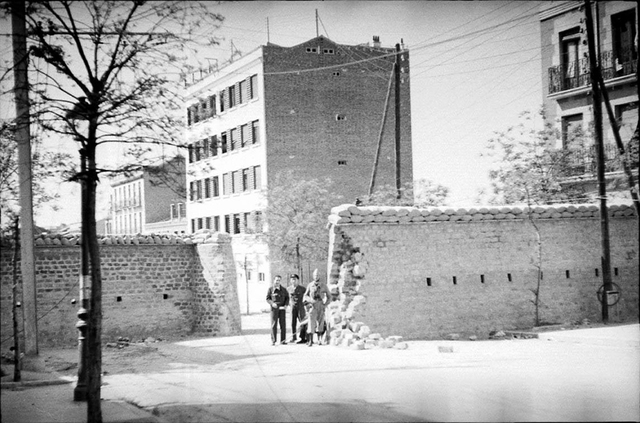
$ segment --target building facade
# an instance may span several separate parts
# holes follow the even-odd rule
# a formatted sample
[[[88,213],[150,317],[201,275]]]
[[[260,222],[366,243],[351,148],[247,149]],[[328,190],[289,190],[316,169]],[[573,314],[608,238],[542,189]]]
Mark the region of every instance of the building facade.
[[[158,165],[148,166],[130,176],[117,176],[111,183],[109,218],[106,225],[105,233],[109,235],[163,234],[187,234],[187,223],[185,197],[186,190],[185,173],[185,158],[179,155],[172,159]]]
[[[239,263],[245,263],[245,257],[254,257],[250,264],[254,278],[246,284],[263,282],[264,292],[271,278],[272,263],[268,259],[268,249],[256,247],[260,235],[265,229],[263,211],[266,207],[265,191],[282,172],[292,172],[295,179],[331,179],[329,190],[350,201],[367,194],[380,136],[381,120],[386,119],[386,127],[381,140],[375,185],[395,185],[395,165],[394,62],[399,59],[400,76],[399,93],[400,118],[397,125],[400,133],[399,159],[401,182],[413,181],[412,162],[409,70],[409,55],[406,49],[383,48],[375,37],[373,43],[354,46],[341,45],[320,36],[295,46],[284,47],[273,44],[264,45],[214,73],[206,76],[187,89],[186,138],[190,148],[187,166],[188,200],[186,209],[191,233],[205,228],[234,234],[234,245],[241,243],[253,250],[234,249]],[[256,302],[264,303],[263,292],[257,288]],[[239,272],[239,280],[247,280],[245,272]]]
[[[588,133],[594,121],[584,6],[583,2],[569,1],[544,4],[540,13],[541,31],[543,104],[547,117],[557,124],[562,133],[560,148],[567,148],[576,128]],[[607,2],[596,2],[592,5],[596,37],[596,48],[603,77],[619,128],[622,141],[627,145],[638,124],[637,62],[638,54],[637,40],[638,2],[611,1]],[[603,104],[603,129],[608,191],[628,196],[628,188],[615,144],[615,139],[606,109]],[[597,193],[596,172],[596,151],[592,141],[573,165],[571,171],[572,176],[565,182],[580,187],[586,193]],[[636,152],[633,167],[637,180],[638,160]]]

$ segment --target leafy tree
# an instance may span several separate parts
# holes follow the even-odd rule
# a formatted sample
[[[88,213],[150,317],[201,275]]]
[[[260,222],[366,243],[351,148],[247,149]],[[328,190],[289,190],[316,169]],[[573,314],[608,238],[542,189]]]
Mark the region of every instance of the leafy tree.
[[[141,168],[155,145],[181,145],[182,107],[180,76],[190,69],[190,59],[204,56],[196,54],[199,48],[217,44],[213,37],[196,33],[199,29],[209,35],[219,27],[223,17],[211,11],[210,4],[198,2],[93,1],[77,2],[66,1],[52,2],[29,2],[26,15],[26,23],[32,56],[41,59],[30,62],[38,76],[31,81],[32,92],[37,96],[39,107],[36,111],[36,118],[44,129],[64,137],[72,137],[79,145],[81,164],[75,175],[83,184],[83,204],[82,208],[83,236],[89,249],[91,289],[88,337],[89,358],[87,368],[88,421],[101,423],[100,394],[102,303],[101,269],[95,218],[96,190],[100,174],[116,170],[133,170]],[[100,147],[109,143],[127,143],[135,163],[114,168],[98,161]]]
[[[410,182],[404,184],[400,189],[400,198],[398,198],[398,192],[395,186],[389,185],[384,185],[375,189],[371,196],[363,195],[360,199],[362,205],[410,206],[422,207],[433,206],[440,206],[445,205],[449,192],[448,188],[426,179],[419,179],[412,183]]]
[[[3,120],[0,124],[0,209],[2,226],[3,230],[8,228],[13,220],[19,213],[19,191],[18,168],[17,146],[15,138],[15,123]],[[32,174],[33,206],[37,209],[47,204],[54,208],[57,207],[51,203],[60,196],[56,193],[47,188],[46,182],[59,179],[61,170],[70,159],[70,155],[63,153],[47,152],[37,148],[32,153]]]
[[[341,204],[341,197],[331,192],[329,188],[332,184],[330,178],[322,181],[316,179],[308,180],[301,180],[293,177],[293,172],[280,172],[266,191],[267,205],[265,212],[267,227],[265,235],[271,251],[274,256],[291,266],[297,268],[299,274],[302,261],[313,261],[326,260],[329,243],[326,226],[328,217],[332,207]]]
[[[541,120],[541,124],[531,112],[523,112],[519,123],[500,132],[495,132],[495,136],[488,141],[486,155],[497,159],[489,173],[493,196],[488,202],[495,204],[550,204],[560,202],[570,203],[583,202],[588,199],[584,194],[569,185],[561,184],[562,179],[576,173],[584,173],[584,164],[593,161],[586,146],[589,136],[580,127],[566,134],[563,148],[555,148],[561,138],[561,135],[541,110],[537,117]]]

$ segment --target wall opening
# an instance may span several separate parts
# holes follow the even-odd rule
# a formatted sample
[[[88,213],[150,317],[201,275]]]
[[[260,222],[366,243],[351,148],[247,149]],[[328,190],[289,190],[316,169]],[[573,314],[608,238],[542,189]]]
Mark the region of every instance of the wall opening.
[[[480,275],[480,277],[481,283],[483,283],[484,285],[485,281],[485,277],[484,275]]]
[[[428,286],[432,286],[431,278],[427,277],[426,280],[426,282]]]
[[[597,267],[595,270],[595,276],[598,277],[599,275],[599,270]]]
[[[509,282],[512,282],[512,277],[511,273],[508,273],[507,276]]]
[[[116,299],[117,302],[121,302],[122,301],[122,297],[121,296],[117,296]]]
[[[453,276],[453,284],[456,285],[457,285],[457,277],[455,276]]]
[[[569,279],[570,277],[570,271],[568,270],[566,270],[566,278]]]
[[[169,298],[169,295],[167,294],[163,294],[163,299],[165,299],[165,300]]]
[[[614,275],[617,276],[619,275],[619,270],[616,266],[616,268],[614,268]]]

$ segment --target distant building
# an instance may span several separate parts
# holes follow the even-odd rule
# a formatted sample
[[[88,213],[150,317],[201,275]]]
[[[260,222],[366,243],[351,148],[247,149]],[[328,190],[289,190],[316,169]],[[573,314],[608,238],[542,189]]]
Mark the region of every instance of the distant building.
[[[584,7],[583,2],[568,1],[564,2],[551,2],[543,4],[540,15],[541,28],[543,104],[548,117],[557,122],[562,132],[562,144],[557,148],[566,148],[571,133],[576,127],[588,132],[593,120],[590,73]],[[594,2],[593,12],[597,37],[597,51],[607,91],[619,125],[622,141],[627,144],[638,124],[637,63],[637,46],[638,2],[613,1],[609,2]],[[605,145],[607,190],[610,196],[628,197],[628,187],[615,144],[615,140],[606,110],[603,104],[603,128]],[[596,165],[596,150],[592,143],[587,145],[581,158],[577,159],[571,169],[572,176],[563,182],[581,188],[585,193],[593,195],[597,194]],[[637,181],[638,169],[637,153],[632,167]]]
[[[187,232],[186,208],[185,203],[186,184],[185,179],[185,159],[180,155],[161,164],[146,167],[130,176],[118,176],[113,179],[111,185],[109,218],[106,223],[105,233],[110,235],[159,234],[183,234]]]
[[[396,54],[396,48],[382,48],[377,36],[371,45],[342,45],[320,36],[295,46],[284,47],[268,43],[190,86],[187,92],[187,141],[190,146],[187,166],[189,230],[211,229],[236,235],[236,242],[243,238],[249,251],[240,247],[235,248],[238,263],[250,260],[246,267],[253,269],[251,282],[270,282],[272,270],[287,273],[268,260],[268,249],[257,246],[255,234],[269,229],[263,227],[263,212],[267,204],[263,193],[281,172],[292,171],[294,178],[307,180],[331,178],[332,184],[328,189],[350,201],[368,192],[388,93],[389,101],[375,185],[395,185],[395,164],[394,63],[398,55],[400,60],[400,176],[402,183],[413,181],[412,160],[409,58],[406,47]]]

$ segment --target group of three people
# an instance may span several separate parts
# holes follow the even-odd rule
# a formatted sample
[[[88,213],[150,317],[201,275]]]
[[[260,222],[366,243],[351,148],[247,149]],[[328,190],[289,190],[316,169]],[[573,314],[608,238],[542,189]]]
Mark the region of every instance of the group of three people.
[[[280,275],[276,275],[273,280],[273,284],[268,290],[266,298],[271,308],[271,335],[272,345],[276,345],[277,339],[278,325],[280,330],[280,344],[286,344],[286,309],[291,304],[291,315],[292,337],[291,341],[300,344],[306,343],[310,347],[314,342],[314,334],[318,334],[318,343],[322,343],[319,335],[325,332],[325,307],[331,300],[331,296],[326,286],[320,282],[317,268],[313,273],[313,279],[306,288],[300,285],[299,277],[296,273],[290,276],[290,285],[287,289],[281,285],[282,279]],[[300,326],[299,331],[300,341],[297,337],[298,323]]]

